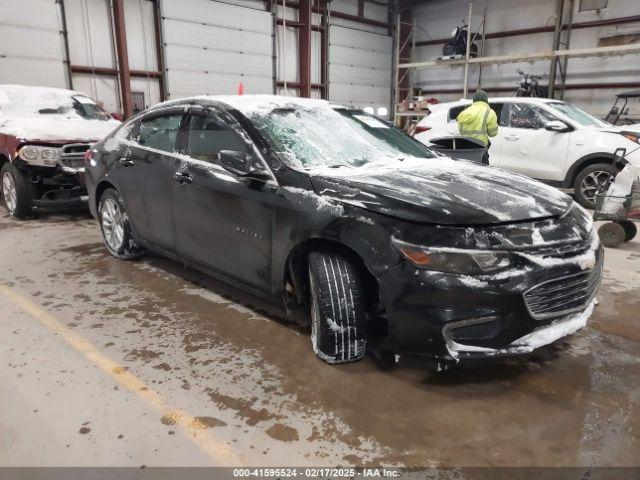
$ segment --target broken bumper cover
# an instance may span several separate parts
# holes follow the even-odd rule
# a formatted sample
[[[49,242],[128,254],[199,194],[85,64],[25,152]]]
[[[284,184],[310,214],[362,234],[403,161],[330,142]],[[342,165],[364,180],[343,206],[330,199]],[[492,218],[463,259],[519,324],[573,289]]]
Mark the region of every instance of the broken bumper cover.
[[[450,356],[457,361],[484,359],[494,357],[526,355],[531,353],[536,349],[553,343],[560,339],[578,331],[585,326],[594,309],[596,301],[592,300],[585,310],[557,320],[530,333],[512,342],[505,347],[498,349],[461,344],[447,337],[447,328],[443,331],[446,347]]]
[[[401,355],[424,357],[446,362],[459,362],[529,354],[537,348],[549,344],[582,328],[593,311],[594,299],[601,281],[603,258],[602,248],[596,240],[583,255],[554,263],[537,264],[529,260],[515,268],[490,277],[476,277],[421,270],[407,263],[396,266],[379,277],[380,289],[388,319],[389,333],[380,348],[393,351]]]

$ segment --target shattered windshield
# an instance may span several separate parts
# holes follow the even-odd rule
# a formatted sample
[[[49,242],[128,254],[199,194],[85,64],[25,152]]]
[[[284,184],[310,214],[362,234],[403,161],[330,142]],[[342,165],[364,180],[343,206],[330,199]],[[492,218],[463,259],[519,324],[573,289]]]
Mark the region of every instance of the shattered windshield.
[[[395,161],[408,157],[431,158],[436,156],[430,150],[401,131],[375,117],[358,110],[343,108],[320,107],[312,108],[290,107],[292,108],[277,108],[268,113],[256,113],[250,116],[260,131],[273,145],[276,150],[282,153],[285,160],[293,166],[308,169],[323,167],[358,167],[373,163]]]

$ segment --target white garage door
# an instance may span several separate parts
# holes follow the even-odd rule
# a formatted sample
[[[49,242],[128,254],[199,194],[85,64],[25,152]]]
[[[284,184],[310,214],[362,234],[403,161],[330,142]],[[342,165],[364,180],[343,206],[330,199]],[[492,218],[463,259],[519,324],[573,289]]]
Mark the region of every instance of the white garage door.
[[[375,108],[383,107],[388,109],[391,101],[392,37],[333,25],[330,29],[329,72],[329,96],[332,101],[363,107],[369,106]]]
[[[12,83],[66,88],[66,73],[64,63],[64,45],[62,36],[58,5],[55,0],[0,0],[0,84]]]
[[[169,98],[176,98],[198,94],[233,94],[237,93],[239,82],[243,83],[245,93],[273,93],[272,32],[272,18],[268,12],[209,0],[163,0],[162,9],[168,88]]]

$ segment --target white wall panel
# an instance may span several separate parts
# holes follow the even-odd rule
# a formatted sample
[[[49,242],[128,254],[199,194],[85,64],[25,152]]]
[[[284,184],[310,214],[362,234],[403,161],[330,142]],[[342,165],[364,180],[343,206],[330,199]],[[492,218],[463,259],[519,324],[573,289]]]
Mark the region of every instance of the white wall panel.
[[[111,17],[108,0],[65,0],[65,6],[71,63],[75,65],[115,68],[116,64],[111,31]]]
[[[329,70],[329,94],[330,100],[362,107],[368,106],[377,107],[389,107],[391,99],[392,37],[333,25],[330,29]]]
[[[0,83],[12,83],[61,87],[65,87],[67,83],[64,62],[64,47],[58,6],[54,0],[0,0]]]
[[[163,0],[162,10],[169,98],[199,94],[224,94],[235,93],[241,81],[246,93],[272,93],[273,87],[272,42],[272,16],[264,10],[244,7],[210,0]]]
[[[125,21],[129,64],[131,69],[136,70],[157,71],[158,67],[155,43],[154,4],[147,0],[126,0],[124,3]]]
[[[118,83],[116,77],[96,76],[81,74],[74,74],[73,79],[74,89],[85,93],[100,103],[106,111],[113,113],[121,111]]]

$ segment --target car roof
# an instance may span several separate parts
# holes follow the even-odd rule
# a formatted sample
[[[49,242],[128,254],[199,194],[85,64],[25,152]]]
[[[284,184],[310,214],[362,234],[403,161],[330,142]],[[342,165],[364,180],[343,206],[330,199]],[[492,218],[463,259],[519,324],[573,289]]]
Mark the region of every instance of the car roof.
[[[352,108],[347,106],[331,103],[325,100],[285,96],[255,94],[257,95],[204,95],[188,97],[172,100],[158,104],[147,111],[148,112],[159,110],[173,106],[192,104],[201,104],[220,105],[235,109],[244,114],[258,113],[262,112],[267,113],[277,108],[289,108],[293,107],[306,108],[318,108],[337,107]]]
[[[559,100],[546,98],[530,97],[515,97],[512,96],[508,97],[490,97],[488,102],[493,103],[499,102],[506,103],[512,103],[516,102],[521,103],[539,104],[554,103],[560,102]],[[429,107],[433,111],[443,108],[449,108],[473,103],[471,99],[461,99],[454,101],[435,104]]]
[[[5,94],[13,96],[33,96],[42,95],[46,96],[54,94],[69,96],[88,96],[87,94],[82,92],[60,88],[51,87],[33,86],[10,84],[0,84],[0,94]]]

